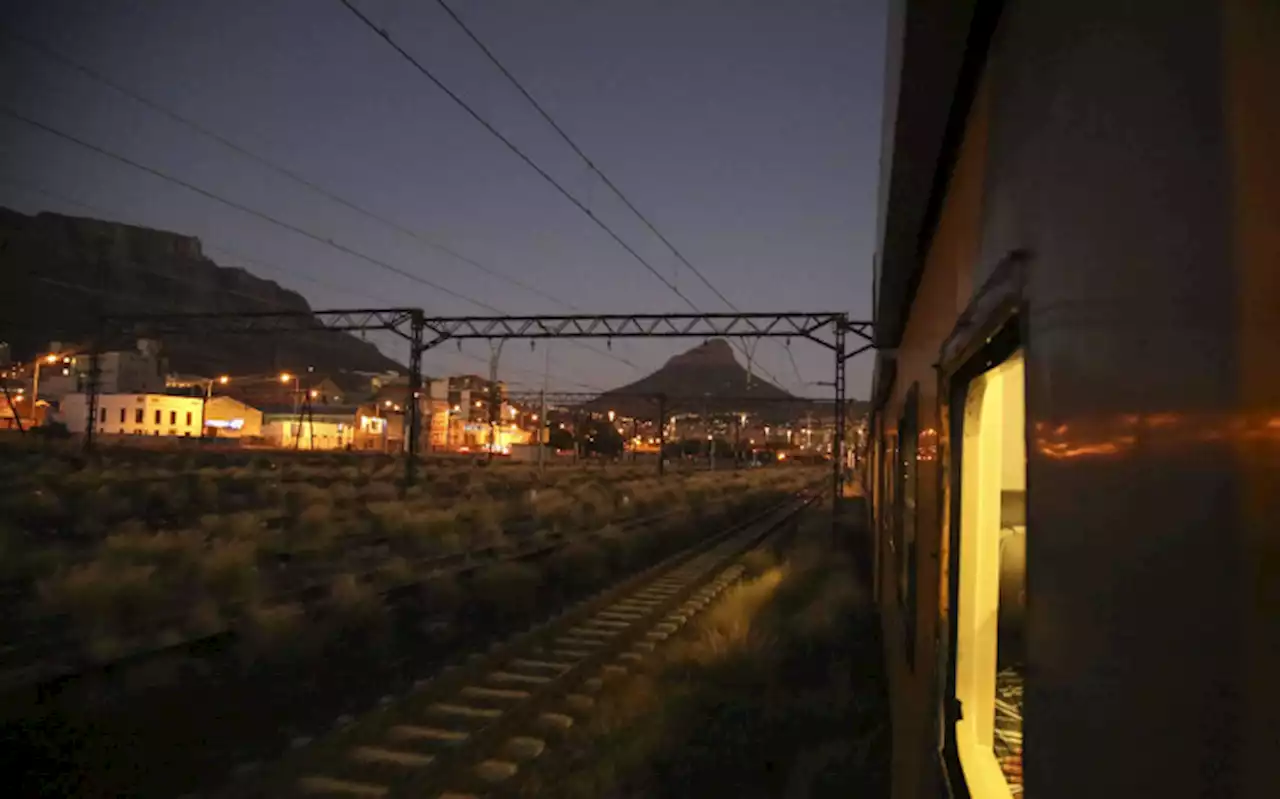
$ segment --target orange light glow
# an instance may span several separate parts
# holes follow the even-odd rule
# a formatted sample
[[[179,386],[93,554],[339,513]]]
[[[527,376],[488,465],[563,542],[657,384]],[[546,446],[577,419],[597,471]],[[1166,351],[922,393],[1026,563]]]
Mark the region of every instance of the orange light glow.
[[[280,374],[279,378],[282,383],[286,383],[293,379],[293,376],[289,373],[285,372]]]

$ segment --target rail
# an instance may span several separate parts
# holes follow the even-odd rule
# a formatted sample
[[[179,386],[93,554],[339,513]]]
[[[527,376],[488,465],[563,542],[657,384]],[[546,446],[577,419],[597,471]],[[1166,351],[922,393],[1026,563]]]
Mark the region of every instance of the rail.
[[[576,605],[548,622],[415,686],[406,696],[376,709],[357,722],[291,752],[260,777],[241,780],[226,788],[226,797],[343,796],[441,796],[462,797],[486,794],[513,778],[589,710],[606,677],[622,673],[668,638],[740,575],[742,568],[734,563],[741,553],[777,530],[819,498],[821,493],[807,492],[782,506],[705,540]]]

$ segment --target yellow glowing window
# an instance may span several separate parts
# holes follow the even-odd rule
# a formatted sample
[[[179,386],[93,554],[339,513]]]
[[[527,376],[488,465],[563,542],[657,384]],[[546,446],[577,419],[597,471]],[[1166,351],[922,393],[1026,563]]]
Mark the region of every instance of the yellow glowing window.
[[[973,380],[965,404],[961,466],[961,504],[955,683],[961,714],[955,730],[958,754],[973,799],[1003,799],[1022,795],[1022,719],[1025,667],[1026,529],[1025,506],[1026,484],[1024,354],[1020,352]]]

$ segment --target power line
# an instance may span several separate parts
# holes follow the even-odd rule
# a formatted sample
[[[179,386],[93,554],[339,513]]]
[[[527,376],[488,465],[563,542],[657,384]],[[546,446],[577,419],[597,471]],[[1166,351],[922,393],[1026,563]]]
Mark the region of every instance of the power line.
[[[468,37],[533,107],[571,149],[625,205],[676,257],[692,273],[718,298],[733,311],[741,312],[740,308],[723,293],[688,259],[596,164],[555,120],[514,75],[444,0],[435,0],[438,4]],[[762,372],[775,383],[780,381],[762,367]]]
[[[233,257],[264,268],[274,270],[308,280],[336,291],[362,296],[375,302],[394,306],[398,303],[385,297],[324,282],[290,269],[245,255],[219,243],[207,243],[208,248],[222,251]],[[112,216],[111,212],[80,200],[7,176],[0,176],[0,181],[49,198],[83,208],[97,214]],[[67,283],[37,276],[37,280],[58,287],[99,296],[130,300],[136,300],[136,296],[124,292]],[[283,310],[291,310],[283,305],[228,289],[223,289],[230,295]],[[596,386],[583,383],[556,373],[548,373],[558,379],[577,386],[603,391]],[[144,269],[130,262],[127,266],[129,270],[149,274],[167,279],[175,279],[168,275]],[[487,365],[487,359],[459,350],[458,356]],[[541,372],[508,365],[510,370],[541,376]],[[171,304],[165,306],[171,311],[180,312],[185,310]],[[447,351],[438,351],[432,354],[455,355]],[[331,350],[334,344],[326,344]]]
[[[328,199],[414,239],[426,246],[444,253],[485,273],[572,311],[580,311],[576,306],[490,267],[426,237],[390,219],[375,213],[328,190],[293,171],[281,166],[157,102],[146,97],[112,80],[101,73],[37,41],[9,29],[2,29],[6,35],[50,59],[105,85],[156,112],[232,150]],[[639,367],[627,359],[602,351],[585,343],[577,342],[578,347],[620,362],[638,371]],[[468,302],[500,312],[493,308],[468,298]]]
[[[332,192],[285,167],[281,166],[155,101],[143,96],[112,80],[101,73],[62,54],[42,43],[6,28],[5,34],[48,58],[103,84],[160,114],[211,139],[270,170],[291,180],[328,199],[414,239],[426,246],[444,253],[489,275],[560,305],[568,304],[536,288],[505,274],[426,237],[392,220],[367,209]]]
[[[339,0],[357,19],[377,35],[472,118],[553,187],[669,289],[694,310],[701,313],[701,309],[673,283],[666,278],[651,264],[552,176],[541,167],[408,52],[387,33],[362,12],[349,0]],[[766,372],[770,379],[776,382],[776,378]]]
[[[528,156],[403,48],[383,29],[379,27],[348,0],[338,0],[366,26],[380,37],[399,54],[476,121],[588,217],[666,286],[695,310],[700,311],[695,304],[636,251],[552,176],[539,166]]]
[[[737,313],[741,310],[703,275],[683,254],[632,202],[618,187],[583,151],[566,132],[453,10],[445,0],[437,0],[438,4],[470,39],[534,108],[562,139],[625,205],[695,276],[723,302]]]
[[[802,388],[805,384],[805,382],[802,378],[790,346],[789,345],[783,345],[794,372],[797,383],[797,386]]]
[[[221,196],[201,187],[98,146],[41,122],[32,119],[8,107],[0,106],[0,112],[67,141],[185,188],[227,206],[256,217],[416,282],[426,285],[448,295],[496,313],[503,313],[494,307],[461,294],[420,276],[284,221],[258,210]]]

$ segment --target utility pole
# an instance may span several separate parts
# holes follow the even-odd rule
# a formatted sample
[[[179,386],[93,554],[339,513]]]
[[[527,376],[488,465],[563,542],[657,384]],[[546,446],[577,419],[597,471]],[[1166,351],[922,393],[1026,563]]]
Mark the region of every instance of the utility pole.
[[[738,415],[735,421],[734,465],[735,470],[740,468],[741,452],[741,436],[742,428],[747,414],[743,413]]]
[[[19,412],[13,400],[9,390],[8,380],[6,378],[2,384],[3,392],[15,424],[20,434],[25,434],[25,429]]]
[[[543,475],[545,468],[545,451],[549,443],[544,436],[544,431],[548,431],[547,422],[547,411],[546,398],[549,381],[550,357],[550,345],[548,344],[545,351],[544,384],[540,396],[539,411],[536,428],[538,445],[537,454],[538,474]]]
[[[634,417],[632,418],[631,435],[631,462],[634,464],[637,458],[637,447],[638,425],[638,420]]]
[[[489,423],[488,462],[492,463],[495,457],[497,428],[501,409],[501,404],[497,387],[498,365],[501,352],[505,339],[499,339],[495,342],[490,340],[491,355],[489,377]]]
[[[658,476],[663,477],[665,470],[665,455],[666,433],[665,427],[666,415],[666,394],[658,394],[658,425],[659,431]]]

